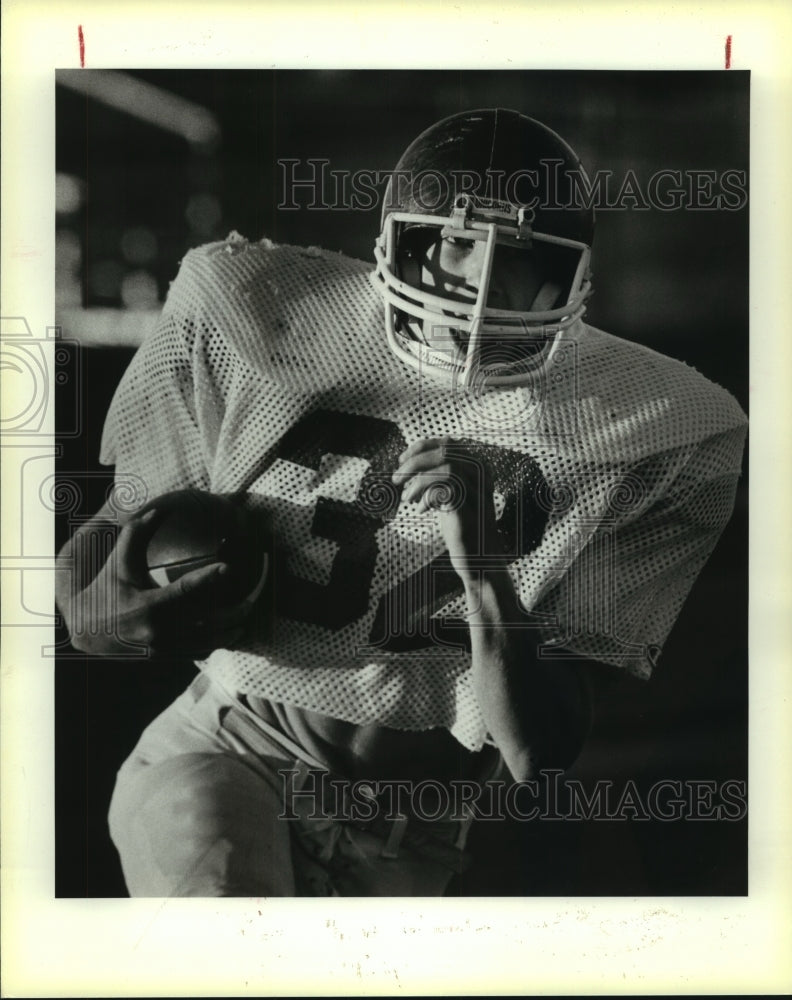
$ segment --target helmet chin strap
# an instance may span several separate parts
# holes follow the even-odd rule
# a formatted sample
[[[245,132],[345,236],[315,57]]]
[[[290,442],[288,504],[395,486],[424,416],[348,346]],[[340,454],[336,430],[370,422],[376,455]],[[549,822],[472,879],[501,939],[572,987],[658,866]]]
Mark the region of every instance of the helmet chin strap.
[[[495,249],[497,242],[497,227],[493,224],[488,227],[487,239],[481,271],[482,279],[480,284],[472,318],[472,323],[465,361],[461,377],[461,384],[464,388],[469,386],[476,374],[475,361],[479,354],[481,339],[481,328],[489,294],[489,286],[492,273]]]
[[[562,290],[562,286],[557,282],[549,281],[545,281],[539,289],[531,305],[531,311],[534,312],[546,311],[554,308]]]

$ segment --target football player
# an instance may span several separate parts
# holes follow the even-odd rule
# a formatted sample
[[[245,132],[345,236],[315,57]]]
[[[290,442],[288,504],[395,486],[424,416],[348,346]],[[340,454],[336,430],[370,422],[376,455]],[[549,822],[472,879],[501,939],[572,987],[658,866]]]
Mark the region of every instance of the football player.
[[[143,643],[153,655],[183,650],[200,661],[198,679],[147,730],[119,773],[109,819],[131,895],[441,894],[465,863],[465,840],[480,792],[570,766],[587,737],[594,694],[621,670],[648,677],[687,593],[731,514],[745,431],[745,417],[730,395],[681,363],[585,325],[594,216],[587,204],[588,177],[570,145],[544,125],[512,110],[486,109],[454,115],[420,134],[399,161],[385,197],[374,267],[330,252],[246,240],[236,234],[187,254],[156,329],[139,350],[116,393],[105,428],[101,461],[114,465],[119,483],[138,476],[153,497],[187,487],[238,497],[270,526],[274,547],[267,596],[255,609],[220,614],[228,565],[208,565],[158,589],[150,586],[141,556],[157,524],[156,512],[126,521],[110,558],[98,569],[78,555],[116,513],[105,508],[65,546],[58,600],[78,649],[107,656]]]

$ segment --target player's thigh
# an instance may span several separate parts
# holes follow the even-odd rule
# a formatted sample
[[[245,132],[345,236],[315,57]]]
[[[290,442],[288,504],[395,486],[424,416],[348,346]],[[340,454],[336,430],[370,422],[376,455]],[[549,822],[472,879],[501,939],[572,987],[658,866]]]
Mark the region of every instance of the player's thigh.
[[[279,819],[283,804],[275,782],[271,782],[236,756],[214,753],[191,753],[173,757],[156,764],[120,771],[110,810],[110,832],[118,850],[130,896],[247,896],[295,894],[288,820]]]

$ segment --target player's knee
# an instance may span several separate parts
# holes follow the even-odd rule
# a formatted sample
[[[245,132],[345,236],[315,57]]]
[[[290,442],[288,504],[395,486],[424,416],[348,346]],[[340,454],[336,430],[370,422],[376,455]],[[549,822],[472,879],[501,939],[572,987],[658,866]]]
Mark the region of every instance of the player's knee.
[[[288,830],[277,829],[277,806],[264,783],[240,761],[218,755],[195,754],[172,759],[135,778],[122,806],[115,799],[110,823],[131,894],[158,894],[145,887],[144,883],[165,884],[168,895],[241,895],[286,894],[292,886]],[[124,799],[123,789],[115,798]]]
[[[152,796],[143,808],[143,815],[148,821],[152,833],[161,829],[164,841],[174,849],[183,851],[200,850],[223,836],[233,824],[233,816],[223,809],[223,789],[217,784],[218,771],[222,772],[227,769],[212,767],[210,773],[204,768],[184,774],[167,789],[161,788]]]

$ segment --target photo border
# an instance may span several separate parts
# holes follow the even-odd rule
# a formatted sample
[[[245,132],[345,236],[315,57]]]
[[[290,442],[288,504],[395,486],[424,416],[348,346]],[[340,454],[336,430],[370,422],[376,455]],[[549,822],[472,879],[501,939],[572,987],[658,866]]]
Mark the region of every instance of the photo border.
[[[776,992],[791,986],[789,883],[792,805],[780,791],[789,783],[792,678],[788,666],[790,496],[785,456],[789,454],[790,396],[781,380],[789,370],[790,236],[780,225],[789,215],[789,196],[782,184],[790,159],[790,74],[784,46],[792,39],[792,12],[781,3],[721,4],[704,12],[646,4],[625,12],[623,5],[519,4],[387,3],[365,13],[354,5],[311,3],[262,5],[252,32],[249,4],[128,3],[109,13],[104,4],[88,0],[76,11],[52,4],[8,0],[3,8],[3,224],[2,317],[24,317],[33,337],[45,338],[54,324],[54,69],[84,65],[95,68],[406,66],[433,68],[724,69],[728,36],[732,68],[751,69],[751,436],[750,769],[749,896],[736,898],[341,900],[54,900],[53,662],[35,652],[50,641],[52,627],[5,629],[2,654],[3,990],[7,996],[214,995],[531,992],[536,993]],[[3,443],[3,558],[13,559],[21,529],[14,505],[24,447]],[[31,512],[43,550],[53,534],[50,514]],[[42,426],[41,456],[54,455],[51,423]],[[52,587],[45,571],[37,604],[50,606]]]

